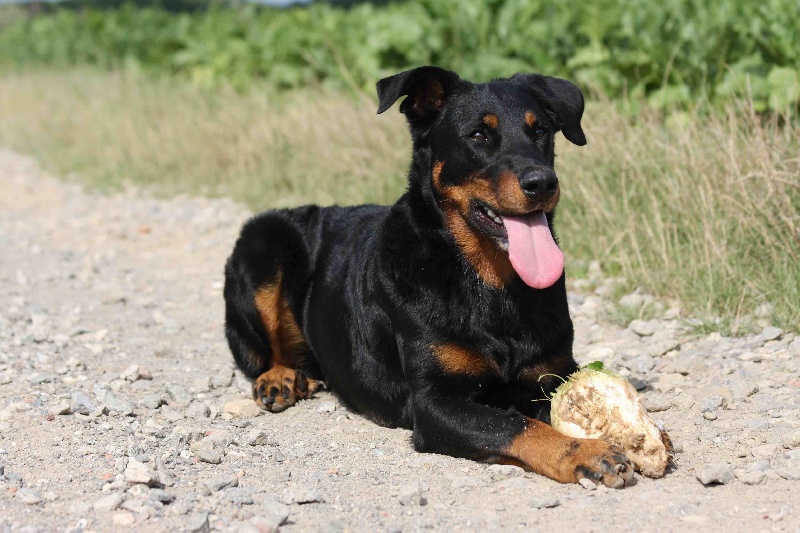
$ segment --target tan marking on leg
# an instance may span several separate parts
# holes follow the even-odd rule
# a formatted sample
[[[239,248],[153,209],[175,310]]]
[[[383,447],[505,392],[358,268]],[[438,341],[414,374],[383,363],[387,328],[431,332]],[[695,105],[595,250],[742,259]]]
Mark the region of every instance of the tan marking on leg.
[[[270,367],[279,366],[294,368],[297,362],[295,358],[308,350],[305,340],[285,297],[282,293],[281,285],[283,272],[279,269],[274,280],[257,290],[255,297],[255,304],[267,333],[272,353],[270,361]]]
[[[486,357],[467,349],[454,344],[442,344],[440,345],[432,345],[431,350],[434,355],[445,372],[455,374],[461,374],[476,377],[484,376],[490,374],[499,374],[500,370],[496,363],[492,360]]]
[[[633,466],[619,449],[597,439],[577,439],[563,435],[544,422],[528,418],[528,425],[520,434],[515,437],[505,451],[508,458],[521,462],[528,469],[563,483],[576,483],[581,477],[593,476],[607,486],[618,488],[623,486],[633,477]]]

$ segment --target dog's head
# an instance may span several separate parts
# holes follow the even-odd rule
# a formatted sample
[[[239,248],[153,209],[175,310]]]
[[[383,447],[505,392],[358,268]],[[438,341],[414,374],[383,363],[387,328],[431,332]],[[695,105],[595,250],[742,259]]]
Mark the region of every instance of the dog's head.
[[[528,286],[541,289],[553,285],[563,274],[563,255],[554,240],[551,228],[552,215],[560,196],[558,179],[553,167],[555,133],[561,130],[567,139],[578,145],[587,144],[580,122],[584,106],[583,94],[576,86],[566,80],[534,74],[521,74],[483,84],[474,84],[447,70],[428,66],[407,71],[378,81],[379,113],[385,112],[400,96],[406,96],[399,109],[408,119],[414,145],[414,168],[425,169],[421,176],[412,169],[412,187],[417,186],[442,212],[445,224],[464,254],[485,282],[498,287],[508,284],[515,271]]]

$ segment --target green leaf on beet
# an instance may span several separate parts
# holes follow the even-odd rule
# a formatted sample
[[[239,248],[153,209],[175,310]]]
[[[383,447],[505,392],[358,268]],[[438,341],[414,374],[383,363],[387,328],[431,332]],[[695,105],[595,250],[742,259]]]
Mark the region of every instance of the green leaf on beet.
[[[604,369],[604,365],[602,361],[595,361],[593,362],[588,364],[581,368],[583,369],[587,369],[597,371],[601,371]]]

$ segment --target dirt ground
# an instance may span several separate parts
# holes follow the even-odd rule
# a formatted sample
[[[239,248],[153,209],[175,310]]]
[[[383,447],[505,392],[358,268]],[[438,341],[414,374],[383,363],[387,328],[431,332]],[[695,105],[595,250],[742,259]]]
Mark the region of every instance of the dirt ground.
[[[688,335],[679,309],[662,304],[657,317],[621,328],[602,321],[609,285],[601,280],[578,280],[569,296],[577,333],[575,352],[579,361],[606,360],[641,388],[649,411],[663,422],[676,445],[675,467],[661,480],[638,477],[636,485],[618,491],[562,485],[520,469],[413,452],[408,430],[381,428],[342,407],[331,393],[323,393],[278,415],[259,412],[249,398],[249,384],[234,367],[223,337],[222,267],[248,210],[230,201],[187,198],[157,200],[136,189],[104,197],[45,175],[31,158],[0,149],[0,531],[270,531],[405,531],[428,530],[623,531],[721,530],[734,531],[800,531],[800,338],[768,325],[769,308],[764,310],[764,331],[746,338]],[[623,305],[636,306],[651,300],[647,294],[625,295]]]

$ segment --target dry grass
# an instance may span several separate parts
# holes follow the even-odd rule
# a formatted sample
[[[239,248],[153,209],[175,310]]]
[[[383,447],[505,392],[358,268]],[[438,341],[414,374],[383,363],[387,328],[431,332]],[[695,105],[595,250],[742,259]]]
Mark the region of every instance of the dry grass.
[[[607,102],[590,105],[584,122],[590,145],[580,149],[560,140],[558,169],[564,191],[558,227],[574,271],[597,259],[608,273],[625,276],[628,287],[640,286],[659,295],[680,299],[685,309],[714,327],[734,332],[748,326],[753,309],[767,301],[776,307],[772,322],[798,330],[800,325],[800,130],[795,122],[764,121],[744,105],[711,115],[677,114],[667,119],[645,112],[632,119]],[[154,185],[166,193],[187,192],[232,196],[246,201],[256,209],[312,202],[331,203],[391,202],[402,192],[410,147],[403,122],[396,110],[376,118],[375,103],[317,90],[274,97],[269,91],[240,94],[224,91],[207,92],[189,85],[86,72],[3,75],[0,80],[0,143],[33,153],[60,173],[76,172],[97,187],[115,187],[129,181]]]

